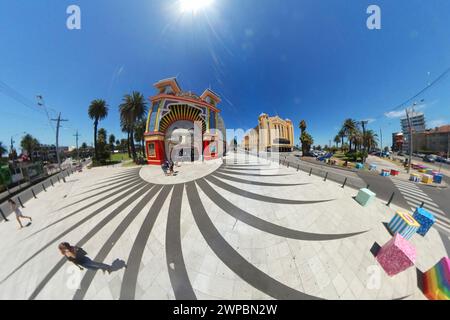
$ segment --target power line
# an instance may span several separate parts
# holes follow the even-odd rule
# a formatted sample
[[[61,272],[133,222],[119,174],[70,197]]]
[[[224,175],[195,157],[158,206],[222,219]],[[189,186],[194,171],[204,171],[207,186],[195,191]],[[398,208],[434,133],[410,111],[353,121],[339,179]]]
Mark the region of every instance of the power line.
[[[4,82],[0,80],[0,92],[1,92],[6,95],[13,99],[17,102],[30,109],[37,112],[42,113],[42,110],[41,110],[34,105],[34,103],[20,93]]]
[[[55,132],[55,130],[52,124],[50,116],[43,97],[42,95],[37,95],[38,105],[42,107],[44,107],[43,108],[45,112],[50,126],[53,131]]]
[[[440,75],[432,82],[427,86],[421,90],[416,94],[402,103],[397,106],[393,109],[387,112],[396,111],[408,104],[427,91],[432,87],[444,79],[450,72],[450,67],[449,67]]]

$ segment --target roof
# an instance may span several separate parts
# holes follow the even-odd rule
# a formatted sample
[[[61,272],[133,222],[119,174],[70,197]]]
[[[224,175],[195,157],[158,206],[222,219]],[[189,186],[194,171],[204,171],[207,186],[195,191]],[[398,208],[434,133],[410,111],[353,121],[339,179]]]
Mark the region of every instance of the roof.
[[[164,86],[171,85],[174,90],[176,93],[181,92],[181,87],[180,87],[176,78],[177,77],[171,77],[173,78],[169,78],[161,80],[154,84],[154,85],[156,88],[160,88]]]
[[[216,102],[217,104],[221,102],[220,96],[216,93],[210,89],[206,89],[200,97],[203,100],[205,100],[208,96]]]

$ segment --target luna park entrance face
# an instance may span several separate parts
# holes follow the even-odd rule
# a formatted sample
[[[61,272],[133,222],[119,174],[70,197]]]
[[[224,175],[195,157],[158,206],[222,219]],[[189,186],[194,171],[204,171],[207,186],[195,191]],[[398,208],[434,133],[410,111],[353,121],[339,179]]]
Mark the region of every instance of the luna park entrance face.
[[[174,162],[193,162],[201,160],[202,154],[202,130],[199,126],[196,131],[195,129],[197,125],[193,122],[184,120],[180,120],[173,123],[167,130],[165,138],[165,144],[166,158]]]

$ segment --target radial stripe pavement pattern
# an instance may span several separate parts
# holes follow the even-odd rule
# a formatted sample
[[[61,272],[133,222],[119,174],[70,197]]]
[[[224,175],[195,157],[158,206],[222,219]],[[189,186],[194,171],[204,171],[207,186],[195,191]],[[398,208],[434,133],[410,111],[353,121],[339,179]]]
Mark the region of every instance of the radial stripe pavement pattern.
[[[199,299],[294,299],[298,300],[349,299],[425,299],[417,287],[415,270],[411,269],[394,278],[388,277],[379,266],[371,251],[374,243],[385,244],[391,237],[383,225],[395,211],[378,200],[365,209],[353,199],[357,191],[265,160],[239,152],[223,158],[209,173],[205,173],[201,164],[182,164],[175,177],[165,177],[161,169],[150,166],[95,168],[71,175],[66,180],[25,203],[24,214],[33,216],[33,222],[21,231],[17,230],[13,223],[2,223],[0,227],[4,240],[0,244],[0,299],[103,299],[127,300],[162,299],[194,300]],[[433,229],[427,239],[414,238],[414,244],[420,253],[417,264],[420,269],[430,268],[446,253],[438,232]],[[81,270],[66,260],[57,249],[60,242],[67,242],[83,248],[96,267]],[[426,195],[408,185],[397,185],[413,208],[423,199],[445,228],[447,222]],[[374,274],[379,278],[379,286],[372,286]],[[186,171],[190,179],[182,180]]]

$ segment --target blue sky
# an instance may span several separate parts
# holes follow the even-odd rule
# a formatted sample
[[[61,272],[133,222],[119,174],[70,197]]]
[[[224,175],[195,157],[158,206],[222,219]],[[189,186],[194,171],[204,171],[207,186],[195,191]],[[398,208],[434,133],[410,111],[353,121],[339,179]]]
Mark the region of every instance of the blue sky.
[[[98,98],[106,99],[110,107],[110,116],[99,125],[120,138],[118,107],[124,94],[137,89],[148,97],[154,94],[153,83],[160,79],[177,76],[183,89],[200,93],[209,86],[223,97],[222,114],[228,128],[250,128],[256,125],[258,115],[263,112],[291,119],[295,125],[298,142],[298,121],[305,119],[317,144],[326,144],[334,137],[344,118],[373,119],[368,127],[379,132],[382,128],[385,145],[391,142],[391,133],[399,129],[399,117],[395,112],[386,118],[386,113],[419,91],[450,66],[450,29],[448,25],[450,2],[446,0],[347,1],[342,0],[213,0],[211,6],[195,15],[182,13],[176,0],[134,0],[130,1],[88,0],[46,0],[30,1],[0,0],[0,108],[1,112],[0,141],[8,145],[12,134],[18,142],[23,131],[29,132],[44,143],[54,143],[54,133],[44,111],[37,109],[35,95],[42,94],[53,118],[59,112],[70,121],[64,124],[61,134],[61,145],[75,145],[74,131],[79,130],[82,142],[92,143],[92,123],[87,116],[89,101]],[[448,77],[419,97],[426,101],[422,108],[430,125],[450,123],[450,81]],[[382,12],[382,30],[371,31],[366,28],[367,8],[371,4],[380,5]],[[81,7],[82,30],[66,29],[66,8],[73,3]],[[11,91],[4,88],[6,84],[20,94],[21,103],[11,98]]]

